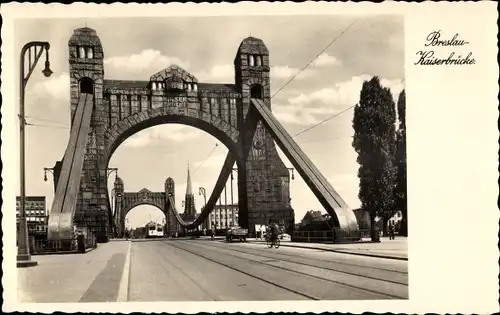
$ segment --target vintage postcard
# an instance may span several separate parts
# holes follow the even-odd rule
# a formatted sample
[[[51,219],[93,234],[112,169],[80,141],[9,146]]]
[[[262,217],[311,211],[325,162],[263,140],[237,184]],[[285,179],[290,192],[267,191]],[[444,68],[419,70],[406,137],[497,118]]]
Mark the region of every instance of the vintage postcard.
[[[498,311],[498,127],[497,11],[494,2],[388,3],[270,3],[130,5],[7,4],[2,6],[2,149],[3,310],[42,312],[239,312],[321,312],[488,313]]]

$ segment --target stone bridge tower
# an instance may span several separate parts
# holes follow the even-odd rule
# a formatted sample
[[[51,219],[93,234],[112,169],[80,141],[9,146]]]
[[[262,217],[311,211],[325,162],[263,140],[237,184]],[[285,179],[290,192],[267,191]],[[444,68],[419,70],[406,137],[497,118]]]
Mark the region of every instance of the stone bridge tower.
[[[113,224],[107,189],[107,176],[106,167],[99,167],[99,163],[103,163],[104,147],[104,135],[105,127],[104,118],[108,114],[103,105],[103,91],[104,69],[103,62],[104,54],[100,40],[95,30],[85,27],[75,30],[69,41],[69,63],[71,107],[71,123],[73,124],[74,117],[78,103],[80,93],[92,94],[94,98],[94,107],[91,120],[91,126],[85,153],[79,193],[77,200],[75,219],[76,224],[82,224],[90,228],[96,235],[98,241],[105,241],[112,232],[111,228]]]
[[[170,209],[166,208],[168,209],[163,210],[165,211],[166,221],[166,231],[169,237],[180,231],[179,225]],[[165,198],[169,198],[169,196],[170,196],[174,197],[172,199],[174,203],[175,201],[175,184],[174,180],[170,177],[166,179],[165,184]]]
[[[121,178],[117,176],[114,183],[114,190],[113,194],[114,198],[113,202],[114,204],[114,215],[113,213],[114,221],[114,226],[115,230],[114,232],[117,236],[121,237],[124,232],[121,228],[125,226],[125,215],[122,208],[123,204],[124,188],[124,184]]]
[[[289,185],[290,176],[287,168],[282,161],[278,154],[275,143],[271,135],[259,121],[252,143],[244,143],[245,148],[250,146],[250,153],[243,170],[238,169],[239,201],[240,212],[239,217],[239,224],[244,227],[248,224],[249,230],[253,232],[255,224],[265,224],[271,221],[280,222],[289,226],[293,226],[294,214],[290,204]],[[252,37],[248,37],[241,42],[234,61],[236,89],[242,94],[241,106],[238,106],[238,113],[240,132],[242,132],[243,122],[247,116],[251,98],[261,99],[270,109],[271,105],[270,84],[270,70],[269,51],[262,40]]]

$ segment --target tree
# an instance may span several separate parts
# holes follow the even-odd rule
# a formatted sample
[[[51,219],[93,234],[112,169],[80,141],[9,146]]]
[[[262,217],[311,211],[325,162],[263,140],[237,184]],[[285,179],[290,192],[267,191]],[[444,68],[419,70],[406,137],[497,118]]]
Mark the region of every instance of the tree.
[[[406,126],[405,93],[404,89],[400,94],[398,98],[397,109],[398,109],[399,127],[397,133],[397,148],[395,156],[395,164],[397,168],[396,184],[395,189],[395,208],[401,212],[402,216],[400,232],[402,235],[407,236],[407,170],[406,147]]]
[[[395,104],[389,89],[382,87],[378,77],[374,77],[370,80],[364,82],[360,94],[360,102],[355,106],[353,122],[354,133],[353,146],[358,155],[357,160],[359,165],[358,176],[360,180],[360,189],[358,195],[364,209],[370,214],[370,221],[372,240],[374,236],[375,216],[382,217],[384,234],[387,235],[387,223],[394,213],[394,188],[396,176],[396,169],[394,163],[394,157],[396,149],[395,129],[396,117]]]

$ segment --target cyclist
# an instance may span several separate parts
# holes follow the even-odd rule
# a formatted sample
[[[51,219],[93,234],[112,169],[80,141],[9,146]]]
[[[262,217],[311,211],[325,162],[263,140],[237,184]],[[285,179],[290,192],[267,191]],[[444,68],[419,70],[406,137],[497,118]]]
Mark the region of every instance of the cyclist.
[[[273,244],[276,240],[278,236],[278,227],[276,223],[271,223],[270,228],[271,237],[271,241]]]

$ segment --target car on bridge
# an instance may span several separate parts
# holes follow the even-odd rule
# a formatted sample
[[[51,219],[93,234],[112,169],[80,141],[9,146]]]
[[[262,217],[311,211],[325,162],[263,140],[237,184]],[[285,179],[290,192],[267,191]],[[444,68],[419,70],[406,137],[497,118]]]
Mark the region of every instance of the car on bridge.
[[[226,242],[230,243],[234,240],[239,239],[240,242],[245,242],[248,235],[248,229],[241,228],[237,227],[231,227],[226,230]]]

